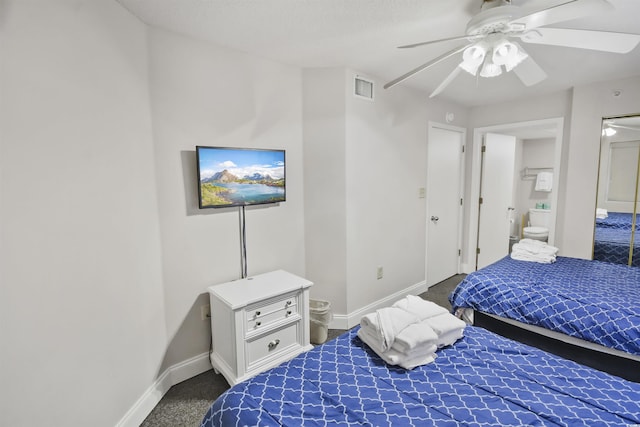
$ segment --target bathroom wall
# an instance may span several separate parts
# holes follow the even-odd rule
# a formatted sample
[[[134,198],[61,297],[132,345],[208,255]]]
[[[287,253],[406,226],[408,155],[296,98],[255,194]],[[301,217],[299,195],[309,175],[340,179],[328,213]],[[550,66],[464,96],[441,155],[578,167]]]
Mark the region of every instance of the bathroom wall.
[[[522,214],[527,214],[529,208],[536,207],[537,203],[551,204],[552,196],[553,192],[547,192],[535,191],[536,178],[532,177],[522,178],[522,171],[525,167],[532,168],[549,168],[553,166],[554,162],[555,138],[542,138],[540,139],[526,139],[519,141],[521,158],[516,162],[520,165],[516,171],[516,185],[517,191],[514,200],[516,211],[516,229],[520,230]]]

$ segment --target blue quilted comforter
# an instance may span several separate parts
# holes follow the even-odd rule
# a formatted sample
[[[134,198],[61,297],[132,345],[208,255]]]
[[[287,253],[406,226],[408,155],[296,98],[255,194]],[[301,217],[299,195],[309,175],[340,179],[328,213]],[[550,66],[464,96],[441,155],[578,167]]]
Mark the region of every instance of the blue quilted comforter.
[[[452,346],[439,350],[435,362],[410,371],[387,365],[356,336],[356,328],[279,366],[233,387],[218,398],[203,419],[201,427],[228,426],[437,426],[480,425],[484,426],[561,425],[581,426],[610,425],[628,426],[640,423],[640,384],[620,379],[499,336],[483,329],[470,326],[465,329],[465,337]]]
[[[596,218],[596,226],[602,228],[607,228],[632,230],[633,213],[609,212],[607,218]],[[640,214],[636,214],[636,230],[640,230]]]
[[[629,213],[611,212],[606,219],[596,219],[596,224],[594,236],[594,253],[593,258],[596,260],[622,264],[628,264],[631,239],[632,224],[633,214]],[[631,265],[640,267],[640,238],[636,237],[634,241],[634,245]],[[640,220],[636,220],[636,230],[640,229]]]
[[[463,280],[449,297],[454,309],[465,307],[534,325],[640,356],[640,268],[595,261],[563,257],[558,257],[556,263],[548,264],[513,260],[508,256],[497,262],[470,274]]]

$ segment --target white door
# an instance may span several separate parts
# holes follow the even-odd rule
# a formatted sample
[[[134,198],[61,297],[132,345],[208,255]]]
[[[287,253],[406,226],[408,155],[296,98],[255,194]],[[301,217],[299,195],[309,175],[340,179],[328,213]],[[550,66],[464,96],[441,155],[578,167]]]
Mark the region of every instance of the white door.
[[[481,167],[480,195],[476,268],[479,269],[501,259],[509,253],[509,241],[510,223],[513,213],[513,193],[516,140],[515,136],[487,133],[484,138]]]
[[[463,151],[465,136],[465,129],[440,125],[430,124],[428,133],[427,154],[427,183],[426,187],[427,203],[427,212],[426,278],[427,286],[431,286],[458,273],[460,261],[462,208],[463,158]]]

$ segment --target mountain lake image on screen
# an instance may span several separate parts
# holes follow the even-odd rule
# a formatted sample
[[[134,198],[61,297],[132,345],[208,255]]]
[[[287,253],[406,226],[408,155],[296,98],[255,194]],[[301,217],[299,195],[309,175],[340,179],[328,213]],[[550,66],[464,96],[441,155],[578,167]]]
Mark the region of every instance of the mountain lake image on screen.
[[[255,149],[196,146],[198,182],[199,208],[219,208],[237,206],[245,206],[284,202],[286,198],[285,175],[285,150]]]

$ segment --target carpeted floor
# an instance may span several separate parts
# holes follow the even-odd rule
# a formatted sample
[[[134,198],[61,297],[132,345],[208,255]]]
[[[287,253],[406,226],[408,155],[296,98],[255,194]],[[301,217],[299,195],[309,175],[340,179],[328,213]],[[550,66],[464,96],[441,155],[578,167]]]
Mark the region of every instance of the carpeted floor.
[[[199,426],[202,418],[210,406],[217,397],[230,387],[222,375],[217,375],[211,370],[173,386],[169,390],[141,425],[141,427],[190,427]],[[448,296],[455,287],[466,276],[461,273],[433,286],[419,296],[425,299],[432,301],[450,310],[451,306],[448,300]],[[328,341],[345,332],[344,330],[329,330]]]

